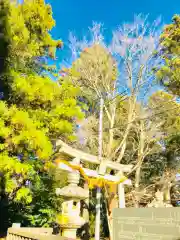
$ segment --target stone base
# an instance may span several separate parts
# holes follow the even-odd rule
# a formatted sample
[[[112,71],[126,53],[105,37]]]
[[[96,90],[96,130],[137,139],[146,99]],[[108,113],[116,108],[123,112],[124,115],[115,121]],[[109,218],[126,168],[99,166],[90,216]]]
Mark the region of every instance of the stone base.
[[[67,223],[62,224],[64,223],[62,223],[59,223],[62,230],[63,229],[75,229],[82,228],[80,227],[84,224]]]
[[[79,224],[78,220],[76,224],[75,221],[72,221],[68,223],[60,223],[60,226],[62,230],[62,236],[68,238],[76,239],[76,235],[77,229],[78,229],[83,225],[82,220]]]
[[[69,229],[63,229],[62,232],[62,236],[68,238],[76,239],[76,235],[77,229],[67,228]]]

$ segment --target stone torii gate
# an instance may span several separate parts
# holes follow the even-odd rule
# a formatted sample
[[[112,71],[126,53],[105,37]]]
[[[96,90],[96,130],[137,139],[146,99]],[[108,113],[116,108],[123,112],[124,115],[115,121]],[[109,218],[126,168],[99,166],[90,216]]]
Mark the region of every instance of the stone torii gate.
[[[59,154],[60,153],[66,155],[67,157],[72,159],[71,164],[74,165],[79,165],[83,162],[86,162],[95,164],[99,166],[99,170],[97,171],[86,168],[83,168],[83,170],[88,177],[91,177],[96,178],[100,177],[113,182],[117,182],[120,180],[124,173],[129,173],[132,169],[133,165],[126,165],[114,162],[107,159],[103,159],[100,161],[98,157],[94,155],[89,154],[77,149],[73,148],[65,143],[61,140],[56,141],[56,147],[60,146]],[[124,185],[131,185],[131,180],[127,179],[122,183],[120,183],[118,187],[119,203],[119,208],[125,208],[125,200]],[[65,164],[60,162],[58,167],[63,170],[65,170],[69,172],[73,172],[74,170],[70,167]],[[118,171],[118,174],[114,176],[109,174],[105,174],[108,168],[112,170]]]

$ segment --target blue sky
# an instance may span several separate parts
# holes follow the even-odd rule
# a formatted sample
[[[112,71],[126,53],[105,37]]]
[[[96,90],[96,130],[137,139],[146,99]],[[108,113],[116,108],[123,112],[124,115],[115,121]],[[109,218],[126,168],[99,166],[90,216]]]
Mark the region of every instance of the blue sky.
[[[149,14],[149,20],[152,21],[161,15],[164,23],[170,23],[171,19],[174,14],[180,13],[180,0],[115,0],[103,0],[93,0],[89,1],[85,0],[46,0],[46,2],[51,4],[53,11],[53,16],[56,21],[56,27],[53,29],[52,34],[54,38],[61,38],[66,45],[68,42],[68,36],[70,31],[73,31],[76,35],[80,37],[87,32],[89,26],[91,26],[93,21],[100,22],[104,24],[106,38],[110,36],[110,32],[115,29],[120,25],[125,22],[129,22],[133,21],[134,15],[141,13],[145,14]],[[60,62],[66,52],[65,48],[62,55],[62,51],[58,55]]]

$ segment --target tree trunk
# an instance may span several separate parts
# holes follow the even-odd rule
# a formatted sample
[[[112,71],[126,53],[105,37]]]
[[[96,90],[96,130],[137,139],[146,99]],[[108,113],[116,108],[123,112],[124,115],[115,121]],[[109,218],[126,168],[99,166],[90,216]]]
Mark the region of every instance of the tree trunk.
[[[116,150],[115,153],[119,152],[120,151],[119,155],[117,159],[117,161],[119,164],[122,159],[124,155],[124,153],[126,149],[126,143],[129,132],[131,129],[134,116],[133,117],[134,113],[135,105],[136,101],[134,97],[134,96],[129,99],[129,106],[128,117],[128,121],[127,121],[128,123],[126,129],[124,133],[123,138],[119,146]]]
[[[110,109],[111,115],[111,119],[109,120],[110,122],[109,137],[108,149],[107,156],[109,158],[111,156],[113,143],[114,137],[114,128],[113,130],[114,126],[115,119],[116,113],[116,102],[113,102]]]

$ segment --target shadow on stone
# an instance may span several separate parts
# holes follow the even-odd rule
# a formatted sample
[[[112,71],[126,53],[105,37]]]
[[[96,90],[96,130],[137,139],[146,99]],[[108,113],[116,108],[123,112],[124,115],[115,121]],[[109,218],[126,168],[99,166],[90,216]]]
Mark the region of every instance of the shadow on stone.
[[[85,223],[78,231],[78,236],[79,236],[81,240],[89,240],[90,239],[89,228],[89,226],[90,228],[89,223]]]
[[[81,240],[89,240],[90,238],[90,226],[88,222],[87,221],[79,230],[78,228],[77,235],[78,236],[79,236]],[[89,219],[89,208],[88,204],[84,201],[82,199],[81,204],[81,211],[80,215],[84,217],[86,221],[87,220],[88,221]]]

